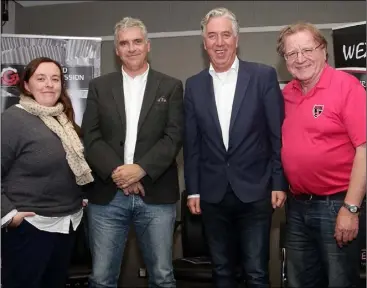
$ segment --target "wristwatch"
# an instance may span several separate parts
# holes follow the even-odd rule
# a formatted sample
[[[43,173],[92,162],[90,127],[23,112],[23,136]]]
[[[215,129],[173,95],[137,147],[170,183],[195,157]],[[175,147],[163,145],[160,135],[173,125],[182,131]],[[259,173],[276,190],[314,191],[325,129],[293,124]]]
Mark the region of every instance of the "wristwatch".
[[[347,210],[348,208],[348,211],[354,214],[356,214],[360,212],[360,208],[358,206],[354,205],[350,205],[344,202],[343,204],[343,208],[344,206]]]

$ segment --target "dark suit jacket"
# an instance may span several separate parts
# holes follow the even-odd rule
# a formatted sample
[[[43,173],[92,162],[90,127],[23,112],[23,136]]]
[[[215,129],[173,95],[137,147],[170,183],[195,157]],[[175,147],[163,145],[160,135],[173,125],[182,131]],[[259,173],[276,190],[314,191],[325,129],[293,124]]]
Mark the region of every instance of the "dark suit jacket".
[[[141,179],[146,195],[143,199],[146,203],[162,204],[167,203],[175,203],[179,198],[178,176],[176,161],[176,157],[182,146],[183,122],[183,86],[181,81],[150,69],[148,74],[146,87],[138,124],[138,132],[134,157],[134,163],[138,164],[146,171],[147,175]],[[94,173],[95,181],[90,188],[88,197],[91,203],[106,204],[110,202],[117,191],[117,187],[112,180],[111,175],[113,170],[117,167],[124,164],[124,150],[126,122],[124,99],[123,78],[121,72],[116,72],[93,79],[90,83],[88,94],[86,110],[83,117],[82,129],[86,158]]]
[[[229,182],[234,191],[241,201],[246,202],[256,201],[269,196],[272,190],[283,190],[287,188],[280,159],[281,145],[281,128],[284,117],[284,104],[275,69],[269,66],[240,60],[237,82],[230,123],[228,152],[226,150],[223,141],[215,100],[212,78],[207,69],[192,77],[187,80],[185,90],[184,105],[185,119],[184,142],[185,183],[188,194],[199,194],[202,200],[213,203],[219,202],[223,198]]]

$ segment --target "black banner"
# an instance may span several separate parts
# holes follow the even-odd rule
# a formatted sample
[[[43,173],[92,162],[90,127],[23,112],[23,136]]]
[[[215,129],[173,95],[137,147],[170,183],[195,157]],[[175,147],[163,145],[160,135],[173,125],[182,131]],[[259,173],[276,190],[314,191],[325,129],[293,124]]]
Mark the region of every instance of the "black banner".
[[[342,70],[349,73],[353,75],[360,80],[361,84],[366,88],[366,22],[359,23],[343,27],[335,28],[333,30],[333,44],[334,48],[335,68]]]
[[[333,29],[333,42],[334,46],[335,68],[350,73],[360,80],[361,84],[366,88],[366,22],[353,25]],[[360,263],[361,271],[366,271],[366,250],[365,248],[361,250]],[[365,223],[361,226],[365,228],[358,232],[362,235],[362,239],[366,237]],[[362,121],[366,121],[366,119],[361,119]]]
[[[359,68],[366,69],[366,23],[362,23],[351,26],[339,28],[335,28],[333,31],[333,41],[335,62],[335,66],[339,68]]]

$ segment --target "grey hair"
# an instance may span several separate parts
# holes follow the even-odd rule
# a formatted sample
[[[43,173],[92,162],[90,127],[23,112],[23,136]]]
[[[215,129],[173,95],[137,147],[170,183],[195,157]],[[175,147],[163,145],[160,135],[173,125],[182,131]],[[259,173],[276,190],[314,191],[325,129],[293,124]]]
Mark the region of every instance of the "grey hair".
[[[129,28],[133,28],[136,27],[141,29],[143,33],[145,41],[146,40],[148,40],[147,29],[145,25],[140,19],[130,17],[126,17],[124,18],[118,22],[116,24],[114,28],[114,41],[116,46],[117,46],[118,36],[119,31],[122,30]]]
[[[228,9],[226,8],[221,7],[219,8],[215,8],[208,12],[202,20],[201,23],[201,28],[203,36],[206,32],[206,27],[210,19],[214,17],[225,17],[229,19],[232,23],[232,28],[234,32],[234,35],[237,36],[239,32],[239,24],[237,19],[236,18],[235,14]]]

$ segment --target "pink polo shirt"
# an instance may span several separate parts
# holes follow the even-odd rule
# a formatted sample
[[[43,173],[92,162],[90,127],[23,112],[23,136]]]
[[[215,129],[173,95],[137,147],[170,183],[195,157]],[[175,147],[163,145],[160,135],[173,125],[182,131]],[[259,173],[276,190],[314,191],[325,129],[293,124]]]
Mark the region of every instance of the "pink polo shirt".
[[[328,195],[348,189],[355,152],[355,148],[366,142],[366,92],[358,79],[351,75],[326,65],[318,82],[312,90],[306,95],[302,95],[300,84],[298,80],[293,80],[284,87],[283,92],[285,103],[285,118],[282,129],[283,139],[283,145],[281,153],[283,167],[293,193],[310,193],[320,195]]]

